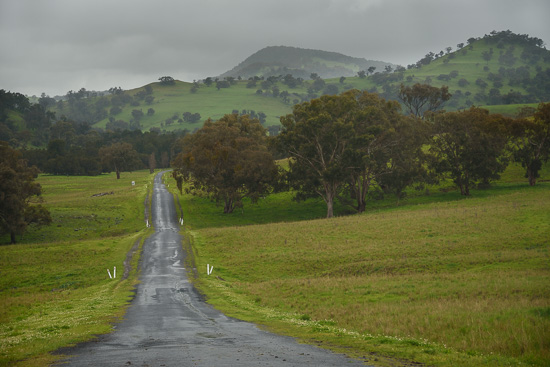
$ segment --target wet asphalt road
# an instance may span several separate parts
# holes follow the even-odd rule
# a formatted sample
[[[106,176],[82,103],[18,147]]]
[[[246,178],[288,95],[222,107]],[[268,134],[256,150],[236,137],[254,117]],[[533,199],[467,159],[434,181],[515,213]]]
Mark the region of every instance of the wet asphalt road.
[[[142,253],[140,283],[137,288],[135,297],[122,322],[117,324],[114,332],[100,337],[96,340],[60,352],[71,356],[57,364],[64,366],[261,366],[365,366],[359,361],[308,345],[299,344],[292,338],[272,334],[261,330],[254,325],[228,317],[206,304],[188,281],[184,266],[185,254],[182,249],[176,210],[173,198],[161,182],[161,173],[155,177],[154,191],[152,199],[152,214],[155,233],[145,241]]]

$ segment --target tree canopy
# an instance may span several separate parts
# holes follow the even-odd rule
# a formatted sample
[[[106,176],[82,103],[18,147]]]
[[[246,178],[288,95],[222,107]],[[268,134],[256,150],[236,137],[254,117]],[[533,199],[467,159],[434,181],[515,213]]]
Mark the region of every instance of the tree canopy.
[[[254,203],[262,196],[269,193],[278,176],[278,171],[272,156],[268,151],[266,145],[266,131],[257,119],[250,119],[248,115],[229,114],[217,121],[207,120],[202,128],[195,133],[185,136],[181,142],[181,153],[177,155],[172,164],[174,168],[173,175],[177,182],[178,188],[182,192],[184,182],[189,184],[184,190],[194,195],[204,195],[216,201],[224,203],[224,213],[232,213],[236,207],[242,207],[242,198],[249,197]]]
[[[39,171],[34,166],[28,167],[26,161],[20,159],[20,153],[14,149],[10,148],[6,142],[0,141],[0,230],[1,232],[10,234],[11,243],[16,243],[16,235],[22,235],[29,224],[44,225],[51,223],[52,219],[46,208],[39,204],[34,204],[30,202],[41,195],[41,185],[34,181]]]
[[[436,115],[433,130],[433,138],[430,144],[430,151],[432,155],[432,167],[439,175],[448,175],[458,187],[462,195],[470,196],[470,189],[474,184],[483,183],[488,183],[492,180],[499,178],[499,174],[506,168],[508,161],[505,152],[507,144],[507,138],[503,128],[507,122],[501,115],[489,115],[488,111],[483,109],[473,107],[468,110],[457,112],[452,112]]]
[[[278,149],[290,156],[288,179],[290,184],[297,192],[297,200],[313,196],[321,196],[327,205],[327,217],[332,217],[334,213],[334,201],[345,191],[349,192],[350,198],[356,201],[355,209],[360,212],[364,211],[369,190],[385,174],[389,173],[393,167],[402,166],[403,174],[408,170],[408,163],[403,163],[393,158],[398,150],[397,145],[402,138],[396,134],[397,129],[405,123],[406,118],[400,114],[400,105],[394,101],[386,101],[373,93],[351,90],[336,96],[325,96],[294,106],[293,113],[281,118],[283,129],[277,137]]]
[[[526,170],[525,176],[528,180],[531,186],[535,185],[536,181],[539,176],[539,172],[543,164],[547,162],[550,157],[550,103],[540,103],[532,119],[518,119],[512,122],[511,127],[511,139],[513,156],[514,160],[522,165]]]
[[[442,107],[442,104],[451,98],[451,95],[448,91],[448,87],[444,86],[440,88],[434,87],[427,84],[421,84],[417,83],[412,86],[406,86],[402,84],[401,85],[398,96],[399,98],[411,114],[417,117],[423,118],[425,113],[428,111],[435,111]]]
[[[99,155],[104,166],[109,170],[113,169],[116,173],[117,179],[120,179],[120,173],[124,171],[131,171],[136,169],[143,168],[143,164],[138,155],[130,143],[115,143],[109,146],[105,146],[99,149]]]

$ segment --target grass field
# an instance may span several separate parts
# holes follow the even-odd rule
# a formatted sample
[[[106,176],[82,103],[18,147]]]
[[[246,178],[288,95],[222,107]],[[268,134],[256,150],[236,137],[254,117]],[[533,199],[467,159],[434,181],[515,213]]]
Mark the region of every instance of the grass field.
[[[187,129],[191,131],[202,126],[202,122],[209,118],[217,120],[235,110],[253,110],[257,113],[262,111],[267,115],[266,126],[279,124],[279,117],[291,112],[292,106],[284,103],[279,99],[255,95],[257,88],[246,88],[247,81],[241,81],[229,88],[223,88],[219,90],[213,85],[209,87],[202,84],[197,93],[191,93],[192,83],[176,81],[174,86],[163,86],[158,83],[152,83],[154,102],[150,105],[144,103],[140,106],[126,106],[121,113],[115,116],[116,120],[121,119],[128,122],[132,120],[132,109],[141,109],[145,115],[141,121],[142,131],[147,131],[152,127],[158,127],[168,119],[177,114],[181,119],[183,112],[201,113],[201,123],[176,123],[161,128],[168,131],[179,129]],[[95,126],[104,128],[109,119],[98,122]],[[151,116],[147,116],[147,111],[151,107],[157,112]],[[127,92],[132,95],[142,88]]]
[[[374,364],[391,365],[400,359],[441,366],[532,365],[544,366],[550,363],[550,189],[549,182],[540,182],[534,187],[527,186],[520,167],[511,166],[500,183],[490,189],[472,191],[472,198],[464,198],[445,187],[442,191],[432,188],[432,195],[411,195],[399,208],[391,198],[371,204],[365,214],[326,219],[304,220],[324,216],[324,208],[321,202],[311,201],[301,208],[292,202],[288,193],[273,195],[256,207],[246,204],[243,211],[230,215],[214,214],[222,209],[203,199],[181,196],[180,201],[185,213],[188,233],[193,239],[197,269],[203,269],[196,283],[214,305],[235,317],[259,323],[274,331],[298,337],[306,341],[361,357]],[[214,266],[213,276],[206,276],[206,263]],[[546,166],[542,179],[550,179],[550,172]],[[198,216],[200,211],[208,211],[208,215]]]
[[[207,278],[205,268],[194,282],[215,306],[236,317],[262,324],[271,330],[353,355],[378,365],[395,365],[399,360],[410,360],[438,366],[548,365],[550,358],[550,250],[550,166],[545,166],[538,186],[528,187],[520,166],[509,166],[501,182],[489,189],[472,191],[472,198],[463,198],[448,186],[432,187],[429,194],[411,191],[398,208],[393,197],[370,202],[364,215],[343,216],[349,208],[337,206],[338,218],[323,220],[326,209],[322,201],[292,202],[291,193],[277,193],[230,215],[222,215],[222,209],[206,199],[179,195],[198,270],[213,264],[214,274]],[[50,354],[53,350],[112,330],[112,324],[122,315],[135,286],[137,256],[133,256],[133,269],[126,280],[121,278],[127,254],[145,239],[144,204],[153,176],[144,171],[124,174],[119,181],[112,174],[95,177],[40,176],[45,202],[55,222],[48,228],[30,228],[17,245],[0,245],[0,366],[44,366],[59,357]],[[117,266],[117,280],[109,280],[106,269]]]
[[[136,277],[137,256],[127,259],[127,254],[135,251],[147,234],[144,221],[144,202],[153,177],[146,171],[131,173],[123,173],[120,181],[114,174],[89,177],[40,176],[38,180],[43,187],[44,204],[52,213],[53,223],[50,227],[30,228],[17,245],[0,245],[0,366],[34,366],[45,365],[56,358],[48,353],[64,346],[88,339],[97,334],[110,332],[117,317],[122,316],[126,305],[131,298]],[[117,269],[117,280],[110,280],[106,268],[113,272],[115,265]],[[130,273],[124,274],[126,260],[131,261],[127,269]],[[2,237],[2,244],[9,242],[9,237]],[[112,194],[101,196],[92,195],[112,192]]]

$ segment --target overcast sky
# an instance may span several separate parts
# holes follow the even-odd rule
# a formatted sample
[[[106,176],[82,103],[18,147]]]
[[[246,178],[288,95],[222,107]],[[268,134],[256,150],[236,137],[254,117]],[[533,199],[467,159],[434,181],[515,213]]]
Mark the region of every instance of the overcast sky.
[[[507,30],[540,38],[550,47],[550,0],[146,0],[0,0],[0,89],[38,96],[43,92],[51,96],[65,94],[70,90],[104,90],[117,86],[127,89],[140,87],[166,75],[185,81],[220,75],[263,47],[282,45],[338,52],[350,56],[389,62],[405,66],[416,62],[430,51],[438,52],[449,46],[453,47],[471,37],[480,37],[494,30]]]

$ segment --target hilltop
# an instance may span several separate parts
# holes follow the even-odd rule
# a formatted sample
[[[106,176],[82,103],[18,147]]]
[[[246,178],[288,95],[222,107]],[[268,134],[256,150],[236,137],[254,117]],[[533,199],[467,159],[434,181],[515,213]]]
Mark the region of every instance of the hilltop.
[[[389,63],[347,56],[339,53],[310,49],[282,46],[271,46],[262,49],[247,58],[234,68],[219,76],[220,80],[226,77],[239,77],[246,78],[258,76],[259,77],[265,77],[283,75],[289,74],[296,78],[308,79],[313,72],[323,79],[355,76],[359,71],[374,67],[378,70],[383,70],[387,66],[395,66]]]
[[[415,64],[406,67],[387,65],[373,69],[360,69],[371,65],[358,59],[331,52],[280,47],[268,47],[249,57],[231,71],[241,75],[206,79],[192,83],[175,80],[170,83],[157,82],[132,90],[114,90],[105,95],[84,90],[66,95],[63,101],[56,101],[41,98],[41,102],[60,117],[87,122],[99,129],[133,129],[165,131],[185,130],[193,132],[208,118],[216,120],[229,113],[246,113],[261,119],[262,123],[276,133],[279,126],[279,118],[291,112],[293,105],[327,94],[337,94],[353,88],[377,93],[387,100],[397,100],[400,86],[424,83],[438,87],[447,86],[453,97],[442,107],[450,111],[481,105],[491,111],[513,115],[524,105],[550,101],[550,52],[544,48],[542,40],[504,30],[468,40],[455,48],[449,47],[439,52],[430,52]],[[312,79],[310,73],[304,78],[288,73],[292,69],[303,72],[298,66],[300,57],[319,69],[307,69],[307,73],[318,71],[318,77]],[[352,77],[343,74],[332,78],[323,77],[321,65],[331,65],[344,74],[359,69]],[[12,113],[10,117],[12,134],[25,130],[25,123]],[[286,58],[291,61],[277,69]],[[260,65],[272,65],[262,71]],[[265,74],[246,77],[247,73],[261,74]]]

